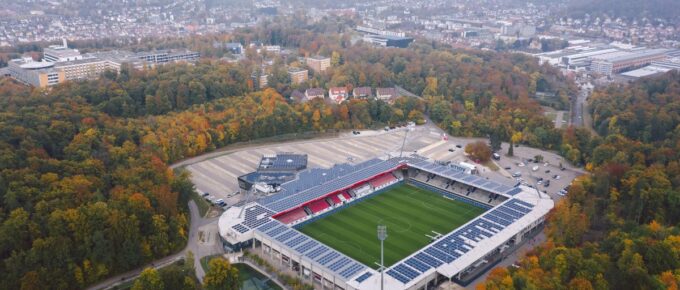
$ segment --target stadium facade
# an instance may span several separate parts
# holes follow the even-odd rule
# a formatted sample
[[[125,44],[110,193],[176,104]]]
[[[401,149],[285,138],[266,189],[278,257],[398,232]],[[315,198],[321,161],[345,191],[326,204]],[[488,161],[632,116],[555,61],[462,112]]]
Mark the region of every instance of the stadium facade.
[[[328,169],[315,168],[300,171],[295,179],[282,184],[279,192],[250,203],[229,208],[219,219],[219,230],[225,250],[238,251],[247,248],[280,264],[279,266],[296,272],[302,280],[314,285],[318,289],[348,289],[367,290],[380,289],[380,273],[369,265],[363,264],[297,230],[298,225],[332,214],[336,211],[401,183],[407,183],[440,194],[444,197],[461,201],[483,208],[485,212],[450,232],[445,233],[424,247],[385,269],[384,289],[426,289],[443,281],[451,279],[464,284],[494,265],[499,259],[538,231],[544,223],[546,215],[554,206],[553,199],[528,187],[510,185],[465,173],[463,168],[433,163],[419,156],[414,155],[409,157],[397,157],[386,159],[373,159],[357,164],[340,164]]]

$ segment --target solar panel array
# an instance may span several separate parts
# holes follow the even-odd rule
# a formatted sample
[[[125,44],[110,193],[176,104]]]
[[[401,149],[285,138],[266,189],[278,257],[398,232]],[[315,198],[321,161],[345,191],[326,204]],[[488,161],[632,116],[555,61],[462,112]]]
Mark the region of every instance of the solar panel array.
[[[461,167],[441,165],[424,160],[410,159],[409,166],[437,174],[450,179],[494,193],[499,194],[503,194],[513,196],[522,191],[518,188],[517,188],[481,177],[476,175],[466,174]]]
[[[254,205],[249,207],[244,210],[244,221],[231,227],[239,233],[245,233],[251,229],[259,227],[267,223],[271,220],[270,218],[273,214],[273,212],[257,204],[252,204]]]
[[[389,170],[397,166],[402,159],[393,158],[385,161],[378,159],[373,159],[353,166],[348,164],[337,165],[330,169],[324,171],[325,175],[322,174],[320,178],[310,176],[304,171],[298,179],[282,185],[282,191],[259,200],[258,203],[274,211],[279,212],[298,206],[306,202],[320,197],[326,194],[346,188],[354,184],[358,181],[372,177],[378,174]],[[308,172],[316,172],[314,168]]]
[[[237,224],[232,227],[234,229],[240,233],[244,233],[248,231],[249,229],[246,227],[240,224]]]
[[[517,199],[511,199],[503,204],[489,211],[484,215],[477,218],[465,226],[458,229],[437,241],[406,260],[394,266],[389,270],[386,273],[404,284],[406,284],[416,278],[422,273],[446,263],[450,263],[463,255],[473,249],[475,244],[496,234],[531,211],[533,205]]]
[[[291,228],[276,220],[272,220],[264,224],[257,228],[258,231],[268,236],[307,258],[314,261],[318,264],[335,273],[339,276],[347,279],[368,268],[364,265],[355,261],[341,253],[332,249],[313,239]]]
[[[365,273],[356,278],[355,280],[360,283],[364,281],[372,276],[372,273],[370,272],[365,272]]]
[[[258,167],[259,170],[297,170],[306,167],[308,158],[306,154],[280,153],[274,156],[263,156]]]

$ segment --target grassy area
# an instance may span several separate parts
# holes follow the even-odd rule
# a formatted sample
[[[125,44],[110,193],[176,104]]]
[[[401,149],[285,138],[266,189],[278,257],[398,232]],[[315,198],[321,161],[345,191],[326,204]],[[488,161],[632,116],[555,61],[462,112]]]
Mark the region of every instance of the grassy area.
[[[461,202],[448,199],[436,193],[413,186],[404,184],[372,197],[364,201],[343,209],[336,213],[303,226],[300,230],[304,233],[337,250],[371,267],[376,267],[375,262],[379,262],[380,246],[376,236],[376,227],[380,224],[387,225],[388,237],[385,243],[385,266],[389,266],[429,244],[431,240],[425,235],[433,235],[432,230],[443,234],[449,232],[484,212],[483,209]]]
[[[557,115],[557,113],[553,112],[547,112],[546,111],[545,116],[549,119],[554,123],[556,119]]]
[[[206,256],[201,258],[200,260],[200,264],[204,271],[207,272],[209,268],[208,266],[208,262],[212,259],[217,257],[221,257],[223,255],[217,254],[216,255]]]
[[[491,160],[487,161],[482,164],[491,170],[494,171],[498,171],[500,168]]]
[[[210,204],[203,198],[197,194],[191,194],[191,198],[196,204],[199,211],[200,217],[204,217],[210,208]]]

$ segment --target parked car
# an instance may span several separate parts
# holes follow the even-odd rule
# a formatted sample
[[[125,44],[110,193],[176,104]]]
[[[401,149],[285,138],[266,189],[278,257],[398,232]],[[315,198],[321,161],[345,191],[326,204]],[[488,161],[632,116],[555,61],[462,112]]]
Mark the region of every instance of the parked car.
[[[210,195],[210,193],[209,192],[205,192],[204,193],[203,192],[201,196],[203,197],[206,197]]]
[[[545,170],[545,173],[550,173],[552,171],[548,170]]]
[[[545,188],[546,187],[549,187],[550,183],[550,180],[546,180],[544,183]]]
[[[456,151],[452,148],[448,149],[449,152],[453,152]]]
[[[539,167],[538,166],[534,166],[532,169],[532,171],[535,171],[533,172],[538,171]]]
[[[457,143],[456,148],[462,148],[462,145],[458,144]]]
[[[492,159],[499,160],[500,160],[501,156],[500,158],[500,154],[496,153],[493,153],[492,157],[494,158]]]
[[[514,175],[511,176],[516,177],[520,177],[521,176],[521,172],[518,171],[512,174]]]
[[[517,164],[517,166],[522,167],[523,167],[526,165],[522,162],[521,162]]]
[[[561,178],[560,175],[555,175],[554,174],[553,179],[558,180]]]
[[[503,168],[506,170],[511,170],[511,167],[509,166]]]

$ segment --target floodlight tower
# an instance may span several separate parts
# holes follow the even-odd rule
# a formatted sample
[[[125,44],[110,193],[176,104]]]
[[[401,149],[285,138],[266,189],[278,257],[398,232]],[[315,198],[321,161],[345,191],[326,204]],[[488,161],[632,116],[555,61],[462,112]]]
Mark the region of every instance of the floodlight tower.
[[[381,249],[381,260],[380,264],[381,270],[381,290],[384,290],[384,241],[387,237],[387,227],[384,225],[378,225],[377,228],[377,236],[380,241]]]

